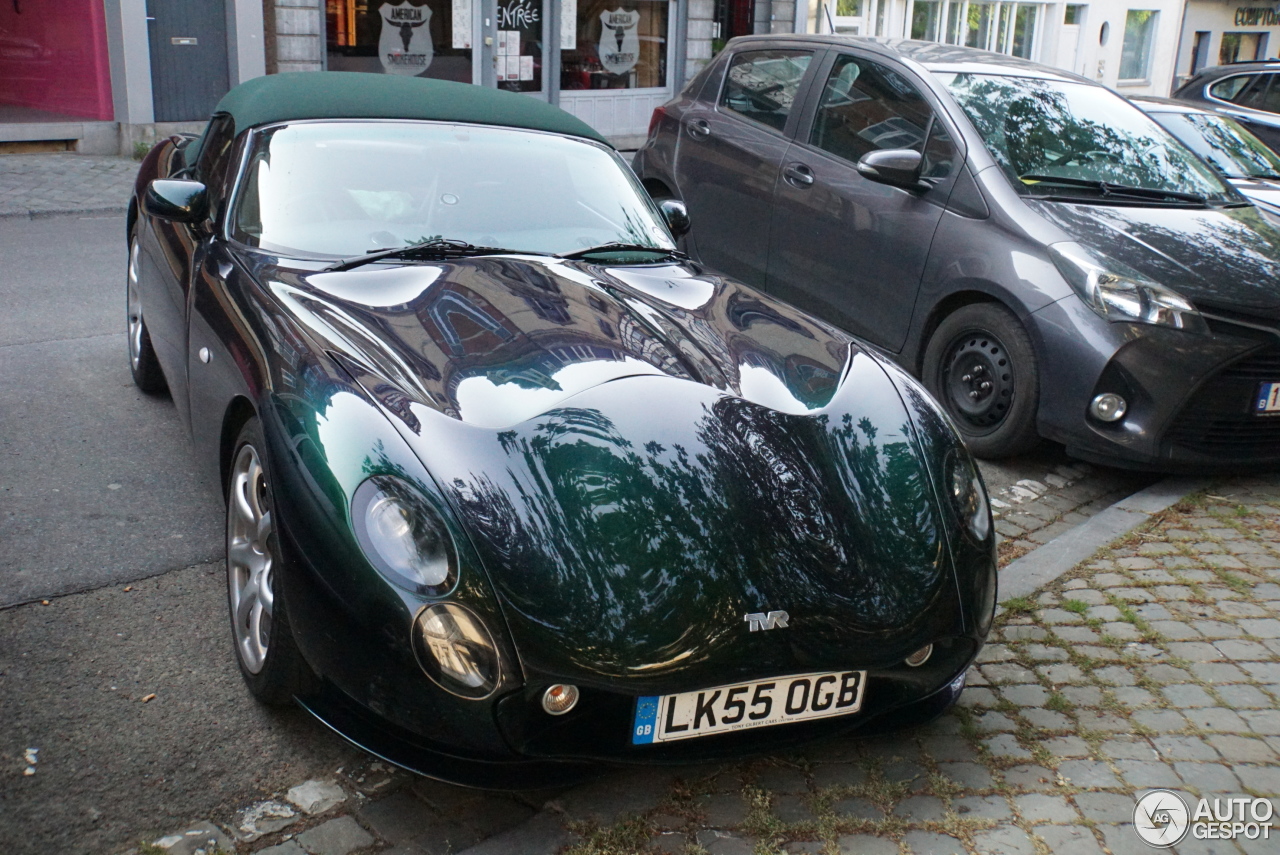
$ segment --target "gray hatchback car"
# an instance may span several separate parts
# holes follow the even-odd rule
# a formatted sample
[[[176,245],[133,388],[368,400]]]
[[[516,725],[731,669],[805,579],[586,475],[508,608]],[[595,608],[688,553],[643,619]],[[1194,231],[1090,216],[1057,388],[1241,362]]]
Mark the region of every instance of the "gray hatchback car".
[[[1146,115],[1110,90],[1080,77],[1010,57],[935,43],[811,35],[737,38],[672,101],[658,109],[633,166],[652,196],[683,199],[693,222],[687,246],[705,264],[756,285],[867,339],[893,355],[939,398],[975,454],[991,457],[1017,453],[1047,436],[1080,458],[1159,469],[1280,464],[1280,233],[1222,177]]]

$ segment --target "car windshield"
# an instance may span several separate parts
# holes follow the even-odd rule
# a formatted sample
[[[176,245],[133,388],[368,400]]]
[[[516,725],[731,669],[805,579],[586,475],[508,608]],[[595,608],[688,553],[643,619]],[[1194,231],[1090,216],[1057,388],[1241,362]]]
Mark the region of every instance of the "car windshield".
[[[1280,178],[1280,157],[1255,136],[1234,120],[1223,116],[1204,114],[1165,113],[1154,112],[1153,117],[1187,146],[1226,176],[1234,178],[1262,177],[1267,178]]]
[[[545,133],[470,125],[406,121],[319,121],[271,127],[256,131],[239,193],[232,235],[243,243],[283,254],[341,258],[438,239],[517,251],[560,254],[616,243],[668,250],[675,247],[663,221],[623,162],[611,150],[593,143]]]
[[[1065,81],[982,74],[939,74],[1016,188],[1026,194],[1095,202],[1134,201],[1141,194],[1158,204],[1161,192],[1184,197],[1180,203],[1205,201],[1237,203],[1239,199],[1226,183],[1145,113],[1101,86]],[[1132,195],[1110,193],[1117,187],[1138,190]]]

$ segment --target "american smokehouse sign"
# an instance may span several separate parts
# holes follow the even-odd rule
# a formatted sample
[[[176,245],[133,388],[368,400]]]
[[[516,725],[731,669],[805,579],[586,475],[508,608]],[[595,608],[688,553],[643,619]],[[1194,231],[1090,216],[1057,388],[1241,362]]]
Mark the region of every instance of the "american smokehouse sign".
[[[1234,26],[1280,26],[1280,12],[1274,6],[1259,6],[1257,7],[1237,7],[1234,18]]]
[[[598,47],[598,55],[601,66],[611,74],[619,75],[627,73],[638,63],[640,46],[637,26],[641,18],[639,11],[619,9],[602,12],[600,18],[602,26],[601,37]]]
[[[397,5],[385,3],[378,9],[383,22],[379,43],[379,57],[386,73],[402,75],[418,75],[431,65],[434,53],[429,24],[432,12],[427,6],[414,6],[405,2]]]

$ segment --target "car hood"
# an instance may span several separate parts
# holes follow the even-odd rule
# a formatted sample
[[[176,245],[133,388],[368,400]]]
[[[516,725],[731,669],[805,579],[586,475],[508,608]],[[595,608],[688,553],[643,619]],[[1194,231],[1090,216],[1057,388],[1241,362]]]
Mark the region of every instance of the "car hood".
[[[925,642],[958,629],[956,597],[944,522],[908,404],[883,366],[850,338],[748,288],[685,264],[611,269],[529,257],[481,259],[342,274],[282,275],[270,286],[391,417],[453,506],[484,565],[525,668],[584,684],[607,682],[704,685],[741,675],[895,663]],[[791,615],[787,628],[751,633],[745,615],[780,610]]]
[[[1280,318],[1280,234],[1254,206],[1227,208],[1134,207],[1074,204],[1029,200],[1029,204],[1083,245],[1106,254],[1186,296],[1201,308],[1218,308]]]

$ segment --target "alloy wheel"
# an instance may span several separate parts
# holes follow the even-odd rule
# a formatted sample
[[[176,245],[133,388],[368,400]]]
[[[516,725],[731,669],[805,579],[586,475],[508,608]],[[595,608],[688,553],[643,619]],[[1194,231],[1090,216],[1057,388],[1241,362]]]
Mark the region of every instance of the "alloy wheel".
[[[129,259],[127,277],[127,329],[130,364],[136,373],[140,366],[142,346],[143,326],[141,301],[138,284],[139,244],[134,238],[130,243]]]
[[[227,515],[227,565],[229,594],[235,644],[245,669],[254,675],[261,671],[267,659],[274,603],[272,583],[273,555],[270,539],[273,531],[267,482],[260,458],[252,444],[245,444],[240,450],[233,465]]]

